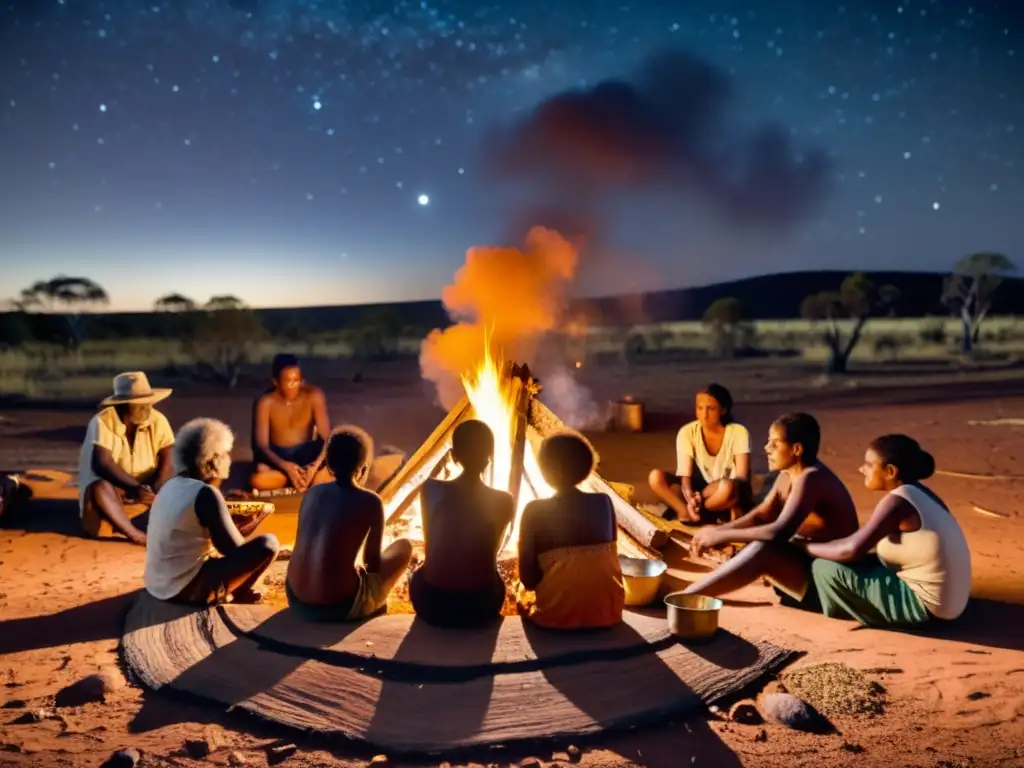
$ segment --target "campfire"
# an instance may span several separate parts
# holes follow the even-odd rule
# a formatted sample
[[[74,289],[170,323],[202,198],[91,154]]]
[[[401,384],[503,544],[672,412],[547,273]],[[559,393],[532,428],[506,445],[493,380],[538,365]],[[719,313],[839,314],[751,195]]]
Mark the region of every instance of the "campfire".
[[[537,397],[542,388],[527,366],[495,360],[487,346],[479,367],[462,378],[465,395],[415,453],[379,490],[385,506],[388,539],[404,536],[419,544],[423,539],[419,493],[420,486],[429,478],[452,479],[461,470],[451,457],[451,436],[456,426],[465,419],[476,418],[488,424],[495,436],[495,454],[486,479],[490,487],[509,491],[514,497],[517,514],[502,546],[501,559],[506,563],[505,574],[514,573],[520,519],[524,508],[531,500],[550,497],[554,492],[541,475],[536,456],[544,437],[565,428],[563,424]],[[658,557],[656,550],[667,542],[667,534],[630,505],[610,484],[594,471],[582,486],[589,491],[605,493],[611,498],[619,525],[619,548],[622,553],[637,557]]]

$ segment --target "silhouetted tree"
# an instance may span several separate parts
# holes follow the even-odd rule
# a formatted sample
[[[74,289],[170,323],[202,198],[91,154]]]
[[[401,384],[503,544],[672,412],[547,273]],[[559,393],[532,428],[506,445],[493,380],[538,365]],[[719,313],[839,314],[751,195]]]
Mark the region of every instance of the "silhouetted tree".
[[[250,361],[259,343],[265,339],[266,331],[256,314],[239,299],[232,296],[215,297],[208,302],[196,327],[194,346],[197,360],[230,388],[235,387],[244,365]]]
[[[197,305],[192,299],[177,293],[171,293],[158,298],[154,303],[154,310],[160,312],[190,312],[197,310]]]
[[[718,356],[732,357],[737,349],[748,344],[751,330],[750,324],[747,320],[742,304],[736,297],[723,297],[714,301],[705,312],[701,321],[710,330],[712,342],[712,353]]]
[[[109,296],[101,286],[88,278],[59,275],[47,281],[39,281],[22,291],[19,303],[20,307],[26,311],[36,310],[61,315],[65,320],[67,328],[66,346],[77,349],[82,342],[82,313],[109,304]]]
[[[892,312],[895,303],[899,297],[899,290],[893,285],[876,286],[865,274],[858,272],[845,278],[838,292],[827,291],[807,296],[801,305],[801,317],[815,321],[823,321],[827,323],[823,338],[830,352],[826,367],[827,373],[846,373],[850,355],[860,340],[864,326],[871,317]],[[845,344],[838,320],[851,317],[854,321],[853,328]]]
[[[969,357],[980,338],[980,328],[990,309],[994,292],[1002,282],[1005,276],[1016,270],[1016,266],[1010,258],[1003,254],[995,252],[978,252],[962,258],[955,266],[953,273],[944,282],[942,302],[960,317],[962,325],[962,353]]]

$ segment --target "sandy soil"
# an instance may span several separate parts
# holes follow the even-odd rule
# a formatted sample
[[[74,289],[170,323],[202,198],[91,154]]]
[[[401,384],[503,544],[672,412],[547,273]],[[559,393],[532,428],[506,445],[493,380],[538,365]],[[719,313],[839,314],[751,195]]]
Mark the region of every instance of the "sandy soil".
[[[1024,701],[1024,528],[1021,511],[1024,479],[981,480],[939,474],[931,483],[963,524],[974,555],[976,600],[960,623],[928,636],[877,632],[782,608],[765,587],[750,587],[722,611],[722,625],[736,633],[769,634],[777,643],[809,651],[800,664],[838,660],[866,671],[887,690],[884,715],[837,718],[837,735],[813,736],[765,725],[766,739],[757,738],[762,727],[699,719],[602,739],[584,750],[583,766],[810,766],[814,765],[975,766],[1024,765],[1020,735]],[[97,766],[114,750],[130,746],[142,750],[146,765],[228,764],[236,752],[250,765],[267,765],[265,745],[281,737],[300,746],[285,765],[306,766],[364,764],[369,756],[358,752],[328,752],[292,733],[273,730],[241,717],[147,693],[130,685],[113,692],[106,702],[58,710],[61,718],[26,724],[14,723],[26,712],[50,707],[58,689],[100,668],[116,667],[121,616],[140,581],[144,552],[124,543],[87,541],[76,536],[73,506],[12,515],[0,532],[0,673],[4,678],[0,724],[0,766]],[[970,423],[1024,417],[1019,377],[939,372],[860,377],[854,385],[826,386],[810,372],[746,363],[715,372],[739,396],[737,414],[758,440],[778,411],[800,406],[819,415],[825,434],[824,459],[848,482],[864,515],[876,500],[861,488],[856,471],[868,439],[894,429],[915,435],[935,456],[941,471],[1005,476],[1024,475],[1024,426]],[[683,422],[693,388],[708,376],[701,370],[648,366],[592,374],[588,384],[599,400],[630,393],[647,399],[649,431],[639,435],[593,433],[607,478],[635,484],[641,500],[646,500],[645,476],[650,467],[673,465],[673,432]],[[430,393],[407,365],[372,370],[357,384],[344,374],[325,382],[335,420],[360,423],[383,441],[411,451],[437,422],[441,412],[423,406]],[[87,407],[0,409],[0,468],[74,467],[89,409]],[[237,430],[242,460],[248,440],[248,397],[198,391],[177,393],[163,409],[175,425],[196,414],[221,417]],[[212,733],[223,747],[201,761],[187,757],[183,742]],[[699,567],[673,558],[672,577],[686,581]],[[508,764],[528,755],[500,753],[484,757],[484,764]],[[1004,515],[990,518],[972,510],[976,504]],[[566,755],[536,753],[543,763]]]

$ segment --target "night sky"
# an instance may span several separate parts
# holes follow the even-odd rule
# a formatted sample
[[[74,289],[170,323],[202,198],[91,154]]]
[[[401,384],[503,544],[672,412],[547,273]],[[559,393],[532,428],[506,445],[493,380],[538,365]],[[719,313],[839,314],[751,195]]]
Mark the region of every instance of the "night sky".
[[[438,297],[472,245],[514,243],[532,223],[565,223],[589,234],[576,290],[589,294],[701,284],[766,272],[821,268],[945,269],[966,252],[993,249],[1024,257],[1024,8],[1019,0],[852,0],[845,4],[812,0],[570,1],[362,0],[18,0],[0,3],[0,298],[57,273],[91,276],[108,289],[115,309],[145,308],[171,290],[200,299],[231,292],[257,306],[354,303]],[[565,100],[565,90],[591,88],[612,78],[621,85]],[[549,98],[562,110],[533,112]]]

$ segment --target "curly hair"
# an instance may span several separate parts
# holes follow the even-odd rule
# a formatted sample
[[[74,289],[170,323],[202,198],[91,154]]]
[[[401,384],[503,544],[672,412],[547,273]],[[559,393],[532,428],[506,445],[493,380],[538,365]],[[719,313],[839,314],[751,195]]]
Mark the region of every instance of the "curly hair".
[[[214,418],[197,418],[188,422],[180,428],[175,438],[173,453],[175,470],[179,473],[183,472],[191,477],[201,479],[208,475],[215,456],[229,456],[234,444],[234,436],[228,425]]]

